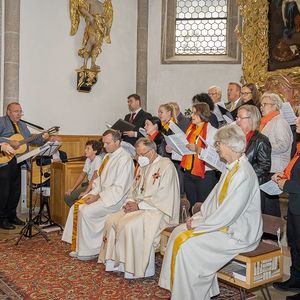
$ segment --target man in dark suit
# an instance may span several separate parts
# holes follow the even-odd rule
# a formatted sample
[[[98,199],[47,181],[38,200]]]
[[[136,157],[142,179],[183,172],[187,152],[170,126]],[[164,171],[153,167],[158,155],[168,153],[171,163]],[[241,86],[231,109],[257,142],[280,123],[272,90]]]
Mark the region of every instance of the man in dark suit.
[[[125,116],[124,120],[131,123],[135,125],[135,128],[131,131],[127,131],[123,132],[123,141],[127,142],[133,145],[134,145],[138,138],[142,137],[142,136],[139,132],[139,128],[144,127],[145,120],[150,117],[151,117],[151,114],[145,111],[141,108],[141,100],[139,95],[135,94],[132,94],[127,97],[128,101],[128,106],[130,113]]]

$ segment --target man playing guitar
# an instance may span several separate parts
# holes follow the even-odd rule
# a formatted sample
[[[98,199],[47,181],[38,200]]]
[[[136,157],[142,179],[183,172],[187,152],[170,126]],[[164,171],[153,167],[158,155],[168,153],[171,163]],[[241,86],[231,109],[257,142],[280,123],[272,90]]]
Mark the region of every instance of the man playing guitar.
[[[21,192],[21,166],[17,164],[16,157],[14,157],[6,163],[0,163],[0,228],[5,229],[15,229],[15,225],[24,225],[25,223],[17,217],[16,210],[19,200]],[[0,143],[8,144],[15,150],[17,150],[21,144],[18,140],[9,140],[9,138],[15,134],[21,134],[26,139],[32,136],[25,123],[21,119],[23,113],[21,105],[16,102],[14,102],[7,105],[6,116],[0,117]],[[40,145],[45,144],[45,140],[49,138],[49,133],[45,133],[40,137],[35,139],[30,143]],[[8,150],[8,153],[12,152],[11,148],[7,148],[7,145],[3,151],[1,146],[1,152]]]

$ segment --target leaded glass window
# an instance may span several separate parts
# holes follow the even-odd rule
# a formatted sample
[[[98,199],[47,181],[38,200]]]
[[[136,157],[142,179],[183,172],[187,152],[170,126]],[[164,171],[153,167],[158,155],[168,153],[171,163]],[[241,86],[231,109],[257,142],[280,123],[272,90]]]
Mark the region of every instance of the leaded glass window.
[[[227,0],[177,0],[176,13],[175,44],[175,55],[226,55],[227,53],[226,41],[227,25]]]

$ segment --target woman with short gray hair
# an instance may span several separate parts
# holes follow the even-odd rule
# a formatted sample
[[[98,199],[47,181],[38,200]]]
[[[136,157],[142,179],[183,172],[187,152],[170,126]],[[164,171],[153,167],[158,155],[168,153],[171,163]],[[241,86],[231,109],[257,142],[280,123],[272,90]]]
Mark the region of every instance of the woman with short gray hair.
[[[262,95],[261,100],[261,107],[262,117],[259,129],[259,131],[267,137],[268,137],[272,147],[271,158],[271,175],[278,172],[282,172],[290,161],[291,149],[292,148],[293,136],[292,132],[288,123],[280,114],[280,109],[282,106],[282,102],[279,96],[273,93],[267,92]],[[266,202],[265,213],[271,215],[277,216],[281,216],[278,196],[271,196],[267,195]]]
[[[218,183],[208,196],[202,205],[201,210],[191,217],[187,222],[176,227],[170,236],[164,258],[159,282],[159,286],[172,291],[172,299],[194,299],[203,300],[215,296],[219,293],[218,282],[216,273],[220,269],[238,254],[254,250],[259,243],[262,233],[262,226],[260,200],[260,192],[257,177],[252,167],[243,153],[246,144],[244,132],[237,125],[228,125],[219,129],[214,137],[216,149],[220,157],[228,163]]]

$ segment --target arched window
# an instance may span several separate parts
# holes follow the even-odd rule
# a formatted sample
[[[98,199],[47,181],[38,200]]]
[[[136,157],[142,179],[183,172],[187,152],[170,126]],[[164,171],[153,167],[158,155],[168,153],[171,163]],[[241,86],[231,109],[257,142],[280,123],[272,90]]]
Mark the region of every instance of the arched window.
[[[163,0],[163,20],[162,59],[163,63],[204,63],[215,62],[240,63],[240,53],[239,46],[234,31],[235,28],[239,22],[238,8],[235,0]]]

